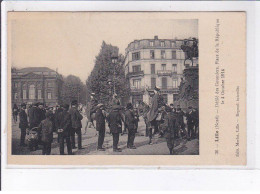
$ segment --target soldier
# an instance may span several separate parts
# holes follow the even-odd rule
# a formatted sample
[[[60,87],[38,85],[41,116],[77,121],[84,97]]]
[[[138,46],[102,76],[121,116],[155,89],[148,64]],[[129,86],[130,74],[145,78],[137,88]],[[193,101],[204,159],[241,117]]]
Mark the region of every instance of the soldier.
[[[135,134],[137,131],[137,127],[136,122],[138,122],[134,114],[133,109],[133,105],[130,103],[128,103],[126,108],[127,108],[126,112],[125,113],[125,123],[128,130],[128,135],[127,148],[133,149],[137,149],[136,148],[134,145]]]
[[[114,105],[112,108],[112,110],[108,116],[107,121],[108,119],[108,124],[111,132],[113,136],[113,151],[116,152],[120,152],[123,151],[119,148],[118,147],[119,138],[119,134],[122,133],[122,120],[123,120],[122,116],[119,111],[120,110],[120,106],[118,105]]]
[[[76,148],[75,143],[75,133],[77,134],[78,138],[78,149],[83,149],[82,146],[82,137],[81,130],[82,126],[81,121],[83,118],[83,117],[79,112],[78,108],[78,104],[77,100],[73,100],[71,104],[71,110],[70,108],[69,112],[71,116],[72,124],[71,136],[72,148],[74,149]]]
[[[66,140],[68,155],[72,155],[72,150],[70,138],[72,125],[71,118],[71,116],[68,111],[69,109],[69,105],[64,103],[62,112],[57,113],[57,115],[58,127],[57,125],[58,130],[57,130],[59,135],[60,155],[64,155],[64,140]]]
[[[160,89],[156,87],[154,89],[154,96],[152,98],[151,103],[151,107],[147,115],[148,122],[150,123],[149,136],[149,143],[151,146],[152,142],[152,129],[154,129],[154,134],[158,133],[158,123],[157,119],[158,115],[158,111],[161,106],[164,105],[163,99],[161,95],[160,94]]]
[[[97,105],[96,116],[96,129],[98,132],[98,151],[105,151],[105,148],[104,150],[103,145],[105,134],[105,121],[104,106],[103,104],[99,104]]]
[[[48,111],[47,113],[46,111],[46,119],[42,121],[41,122],[38,128],[38,130],[41,134],[41,141],[43,145],[42,155],[50,155],[51,151],[51,145],[53,138],[53,125],[51,121],[51,115],[52,113]]]
[[[23,103],[21,105],[21,110],[19,114],[20,121],[19,126],[19,127],[21,130],[20,145],[21,146],[26,146],[25,142],[26,130],[29,126],[28,125],[27,115],[25,111],[26,107],[26,105],[27,104]]]
[[[165,131],[165,135],[167,143],[167,146],[170,152],[170,155],[174,154],[174,140],[175,136],[174,136],[176,128],[177,128],[177,123],[176,114],[172,112],[171,108],[170,107],[166,107],[167,116],[166,114],[165,119],[165,121],[164,125]]]
[[[188,113],[187,111],[186,116],[188,131],[188,135],[189,137],[187,138],[193,138],[194,136],[194,124],[193,115],[194,117],[193,109],[190,105],[188,108]]]

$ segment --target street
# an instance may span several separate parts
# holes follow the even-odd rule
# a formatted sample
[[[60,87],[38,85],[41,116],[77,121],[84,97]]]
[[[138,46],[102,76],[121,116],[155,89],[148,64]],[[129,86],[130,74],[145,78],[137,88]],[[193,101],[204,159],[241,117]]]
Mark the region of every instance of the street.
[[[123,152],[113,152],[112,145],[113,144],[112,135],[108,134],[110,128],[106,127],[106,134],[104,144],[104,148],[106,148],[106,151],[97,151],[97,142],[98,136],[94,128],[88,128],[87,132],[85,133],[86,118],[84,117],[82,121],[83,128],[82,129],[82,144],[84,149],[79,150],[77,149],[73,149],[73,154],[76,155],[168,155],[169,153],[166,142],[165,138],[160,138],[156,135],[153,139],[153,145],[148,145],[149,138],[145,136],[145,125],[143,119],[140,117],[139,125],[135,140],[135,145],[137,149],[129,149],[126,147],[127,141],[127,133],[122,136],[120,134],[119,144],[119,148],[121,148]],[[12,123],[12,154],[17,155],[41,155],[42,151],[40,145],[38,150],[34,151],[30,151],[27,147],[20,147],[20,138],[19,119],[16,124]],[[175,155],[199,155],[199,143],[198,139],[196,139],[189,141],[178,139],[175,141],[175,145],[174,149]],[[57,135],[58,134],[54,133],[54,141],[53,139],[51,154],[54,155],[59,155],[59,145],[57,141]],[[66,144],[65,146],[65,154],[67,154]],[[76,138],[77,141],[77,135]]]

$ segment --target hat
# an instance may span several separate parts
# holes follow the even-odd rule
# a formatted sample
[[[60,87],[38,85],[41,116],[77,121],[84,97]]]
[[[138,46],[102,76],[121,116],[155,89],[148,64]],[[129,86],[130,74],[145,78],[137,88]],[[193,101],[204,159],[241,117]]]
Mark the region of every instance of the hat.
[[[192,109],[192,106],[189,106],[188,109]]]
[[[95,93],[91,93],[91,96],[95,96]]]
[[[105,105],[101,103],[97,105],[97,108],[99,108]]]
[[[128,109],[132,109],[133,107],[132,103],[128,103],[126,107]]]
[[[77,100],[73,100],[71,103],[71,105],[77,105],[78,104]]]
[[[156,91],[160,91],[160,89],[155,86],[154,89]]]
[[[32,104],[34,105],[32,106],[38,106],[38,103],[36,102]]]
[[[171,102],[170,106],[174,106],[173,102],[172,104]]]
[[[21,107],[26,107],[26,105],[27,104],[23,103],[22,102]]]

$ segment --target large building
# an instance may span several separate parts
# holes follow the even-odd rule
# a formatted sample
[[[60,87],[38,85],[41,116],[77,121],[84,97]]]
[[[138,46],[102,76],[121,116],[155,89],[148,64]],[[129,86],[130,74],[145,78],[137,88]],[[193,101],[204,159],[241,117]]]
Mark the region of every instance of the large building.
[[[27,68],[19,69],[12,68],[12,105],[16,104],[19,105],[23,103],[31,104],[35,102],[41,102],[48,106],[54,106],[58,103],[60,103],[61,90],[63,81],[62,80],[62,76],[55,71],[46,67],[31,67]]]
[[[172,103],[178,99],[178,90],[185,67],[191,65],[191,61],[187,59],[184,65],[185,55],[180,46],[184,44],[184,40],[172,39],[158,39],[158,36],[155,36],[154,39],[148,39],[136,40],[130,43],[126,49],[126,55],[124,65],[125,65],[126,77],[129,79],[131,91],[130,100],[135,106],[141,101],[149,103],[149,95],[147,91],[153,90],[155,86],[161,89],[162,94],[165,102],[169,104]],[[196,66],[198,65],[198,59],[193,59],[193,65]]]

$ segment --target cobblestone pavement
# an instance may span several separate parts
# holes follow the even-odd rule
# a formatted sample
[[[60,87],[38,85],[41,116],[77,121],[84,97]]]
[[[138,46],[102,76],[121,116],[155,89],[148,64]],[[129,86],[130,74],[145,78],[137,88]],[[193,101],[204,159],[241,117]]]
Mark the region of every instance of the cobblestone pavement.
[[[105,128],[107,132],[105,137],[104,146],[106,149],[106,151],[97,151],[97,141],[98,137],[95,128],[89,128],[86,133],[84,129],[86,124],[86,117],[82,121],[83,126],[82,131],[82,144],[84,149],[80,150],[76,149],[73,149],[73,154],[78,155],[165,155],[169,154],[165,138],[160,138],[156,136],[153,139],[153,145],[148,145],[148,137],[145,137],[145,125],[143,120],[141,119],[139,123],[138,132],[135,139],[135,145],[138,149],[129,149],[126,147],[127,139],[127,133],[120,137],[119,142],[119,146],[122,150],[122,152],[113,152],[112,145],[112,136],[108,133],[109,131],[108,127]],[[20,130],[18,127],[18,123],[14,124],[13,122],[12,127],[12,153],[16,155],[41,155],[41,146],[39,146],[39,149],[35,151],[31,151],[26,147],[20,147],[19,143],[20,135]],[[199,143],[198,139],[196,139],[189,141],[178,139],[175,144],[176,144],[174,150],[176,155],[199,155]],[[59,148],[57,140],[57,135],[58,134],[54,133],[54,140],[52,144],[52,149],[51,154],[55,155],[59,154]],[[67,152],[66,147],[65,149],[65,155]]]

